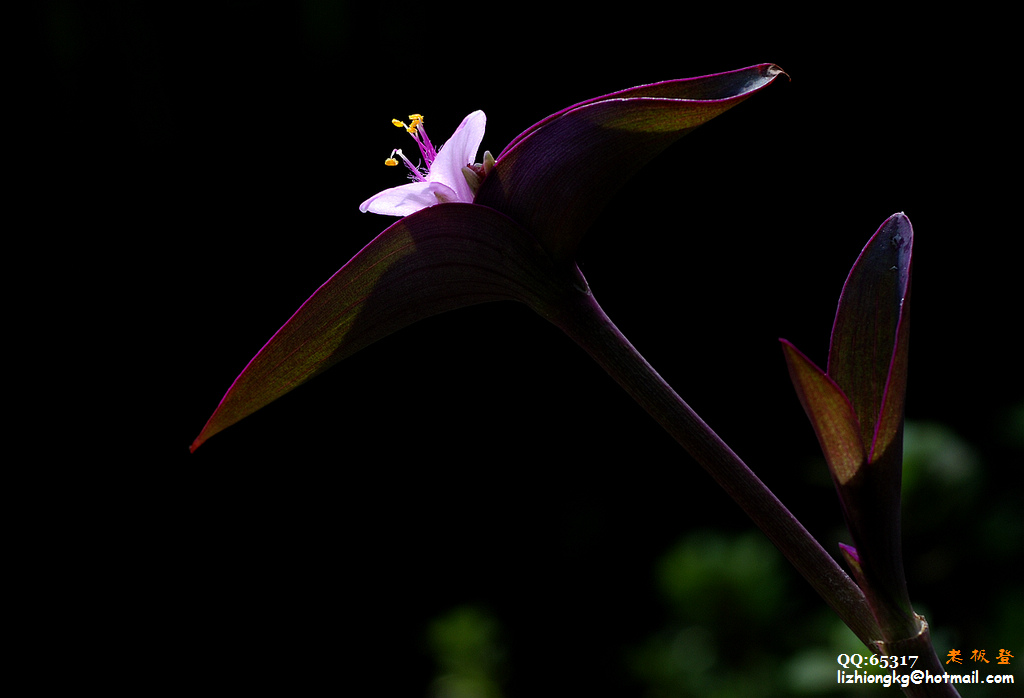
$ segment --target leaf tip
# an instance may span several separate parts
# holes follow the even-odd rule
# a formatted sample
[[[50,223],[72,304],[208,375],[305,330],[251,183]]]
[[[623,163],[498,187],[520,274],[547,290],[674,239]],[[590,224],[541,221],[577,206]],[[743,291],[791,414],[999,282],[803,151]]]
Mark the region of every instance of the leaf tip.
[[[189,448],[189,454],[193,453],[212,435],[209,431],[207,424],[196,437],[190,445]]]
[[[913,228],[909,218],[905,213],[901,211],[892,215],[884,221],[879,231],[889,236],[892,243],[895,248],[901,248],[905,247],[909,250],[912,245],[913,239]]]
[[[801,360],[824,375],[826,373],[820,369],[800,350],[791,342],[783,337],[778,339],[781,345],[785,359],[792,373],[797,367],[796,362]]]

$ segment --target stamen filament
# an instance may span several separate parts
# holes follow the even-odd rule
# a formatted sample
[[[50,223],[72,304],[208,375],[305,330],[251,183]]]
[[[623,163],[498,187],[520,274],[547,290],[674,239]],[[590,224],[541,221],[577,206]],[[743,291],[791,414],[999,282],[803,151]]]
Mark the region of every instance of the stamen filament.
[[[405,129],[413,138],[416,142],[424,162],[424,166],[428,174],[431,166],[436,156],[436,150],[430,141],[423,127],[424,116],[420,114],[412,114],[407,117],[411,120],[409,125],[397,119],[392,119],[392,124],[396,127]],[[398,154],[413,173],[414,178],[420,181],[425,181],[426,177],[422,170],[410,162],[404,155],[400,149],[395,149],[390,157],[384,161],[386,166],[394,166],[398,164],[394,156]]]
[[[424,173],[405,156],[401,149],[394,149],[390,157],[385,161],[385,165],[390,166],[395,166],[399,163],[395,157],[395,154],[402,159],[412,174],[413,178],[418,181],[426,181],[426,177]]]

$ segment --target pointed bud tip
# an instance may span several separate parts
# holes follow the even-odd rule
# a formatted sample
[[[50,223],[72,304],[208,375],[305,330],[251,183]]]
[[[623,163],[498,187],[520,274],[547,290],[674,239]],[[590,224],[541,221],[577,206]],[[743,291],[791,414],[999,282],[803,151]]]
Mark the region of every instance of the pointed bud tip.
[[[863,589],[867,586],[864,577],[859,554],[855,547],[842,543],[838,543],[841,553],[858,585]]]
[[[847,556],[851,558],[855,561],[859,563],[859,555],[855,547],[840,542],[838,544],[842,552]]]

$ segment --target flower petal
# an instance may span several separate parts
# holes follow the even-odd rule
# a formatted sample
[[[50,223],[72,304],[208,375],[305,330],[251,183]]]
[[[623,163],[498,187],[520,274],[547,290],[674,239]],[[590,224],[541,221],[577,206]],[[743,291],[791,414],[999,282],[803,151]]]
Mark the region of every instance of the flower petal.
[[[441,182],[428,181],[426,182],[415,182],[385,190],[364,201],[359,208],[361,212],[371,212],[384,215],[406,216],[439,203],[460,201],[458,193]]]
[[[442,146],[432,164],[428,176],[428,181],[441,183],[456,193],[456,202],[473,203],[474,195],[462,172],[462,167],[475,163],[477,153],[483,138],[486,124],[486,117],[483,111],[478,110],[465,117],[450,139]]]

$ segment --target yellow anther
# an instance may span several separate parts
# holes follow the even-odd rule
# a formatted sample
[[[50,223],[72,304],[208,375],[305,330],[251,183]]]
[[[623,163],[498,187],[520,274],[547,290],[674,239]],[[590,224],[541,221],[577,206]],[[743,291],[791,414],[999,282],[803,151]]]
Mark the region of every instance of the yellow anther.
[[[412,168],[411,164],[403,153],[401,149],[394,149],[389,157],[385,161],[385,165],[391,167],[399,165],[399,160],[395,157],[397,156],[406,161],[406,164]]]
[[[422,115],[414,114],[409,116],[411,124],[407,125],[403,122],[397,119],[392,119],[392,124],[396,127],[405,128],[408,133],[413,134],[417,134],[417,128],[423,121]]]

